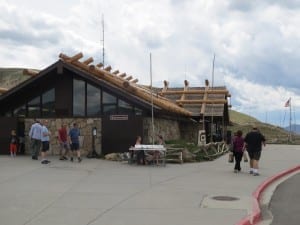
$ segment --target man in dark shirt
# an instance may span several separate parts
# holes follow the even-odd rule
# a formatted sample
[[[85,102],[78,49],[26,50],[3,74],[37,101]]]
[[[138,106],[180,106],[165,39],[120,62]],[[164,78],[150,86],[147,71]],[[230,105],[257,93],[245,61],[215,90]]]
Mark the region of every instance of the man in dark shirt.
[[[77,153],[78,162],[80,162],[82,161],[80,151],[80,145],[79,141],[80,131],[76,123],[75,124],[74,122],[73,127],[69,132],[69,136],[71,141],[71,159],[70,159],[73,163],[73,152],[76,151]]]
[[[258,170],[258,164],[261,154],[262,149],[262,145],[266,146],[265,145],[265,138],[259,131],[256,126],[253,126],[253,130],[246,134],[244,141],[250,158],[250,174],[254,174],[252,175],[257,176],[259,175]]]

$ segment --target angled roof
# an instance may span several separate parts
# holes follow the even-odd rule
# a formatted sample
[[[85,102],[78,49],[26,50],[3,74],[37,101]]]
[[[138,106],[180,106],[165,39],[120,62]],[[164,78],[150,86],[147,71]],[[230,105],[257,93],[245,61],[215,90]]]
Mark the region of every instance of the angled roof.
[[[211,116],[222,117],[226,114],[228,117],[228,101],[227,99],[230,95],[226,87],[209,87],[208,80],[205,87],[190,87],[186,80],[183,88],[168,88],[168,82],[164,81],[165,85],[163,88],[151,88],[147,86],[138,84],[138,80],[125,73],[120,73],[118,70],[112,71],[111,66],[104,67],[101,63],[94,65],[92,57],[82,61],[83,56],[82,52],[71,57],[63,54],[59,54],[59,60],[47,68],[41,71],[28,70],[24,70],[24,73],[33,77],[27,80],[6,92],[3,90],[4,94],[0,95],[0,101],[10,95],[12,95],[20,89],[39,79],[46,74],[55,69],[59,70],[60,68],[64,67],[78,74],[83,77],[108,88],[112,87],[117,91],[128,96],[132,99],[149,107],[152,102],[155,109],[165,111],[182,116],[193,117],[205,116],[206,117]],[[225,119],[229,122],[229,117]]]

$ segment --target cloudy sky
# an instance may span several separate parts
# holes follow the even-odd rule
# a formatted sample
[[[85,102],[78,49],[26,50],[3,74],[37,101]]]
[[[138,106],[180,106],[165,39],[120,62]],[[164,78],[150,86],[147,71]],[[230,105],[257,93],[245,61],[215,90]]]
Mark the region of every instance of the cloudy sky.
[[[163,87],[163,80],[168,80],[171,86],[183,87],[184,79],[188,80],[191,86],[204,86],[204,82],[207,78],[213,86],[226,86],[232,95],[231,99],[232,109],[251,115],[262,121],[282,126],[289,126],[289,108],[283,105],[291,97],[293,121],[300,122],[300,1],[296,0],[153,0],[71,0],[67,1],[55,0],[48,1],[34,0],[0,0],[0,67],[20,67],[42,69],[57,61],[60,52],[71,56],[81,51],[85,58],[93,57],[96,62],[102,61],[102,15],[104,19],[104,30],[105,64],[138,78],[140,84],[150,84],[150,52],[152,57],[153,85]],[[214,77],[212,72],[214,53],[215,55]]]

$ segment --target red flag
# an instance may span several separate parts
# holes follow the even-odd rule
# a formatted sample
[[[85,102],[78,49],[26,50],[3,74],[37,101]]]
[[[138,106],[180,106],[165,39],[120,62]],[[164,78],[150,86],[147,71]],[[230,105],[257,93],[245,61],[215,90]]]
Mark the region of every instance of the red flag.
[[[291,98],[289,98],[287,102],[286,102],[284,106],[287,107],[291,106],[290,105],[290,102]]]

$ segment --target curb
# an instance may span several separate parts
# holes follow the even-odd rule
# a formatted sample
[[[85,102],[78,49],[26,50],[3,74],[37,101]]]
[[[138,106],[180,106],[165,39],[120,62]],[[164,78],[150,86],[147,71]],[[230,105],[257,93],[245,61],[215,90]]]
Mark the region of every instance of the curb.
[[[275,181],[285,176],[298,170],[300,170],[300,164],[299,166],[293,167],[289,169],[279,173],[269,178],[259,185],[256,190],[252,193],[253,202],[252,207],[252,214],[250,215],[248,215],[237,223],[236,225],[254,225],[261,221],[261,211],[259,203],[260,201],[261,195],[269,185],[270,185]]]

